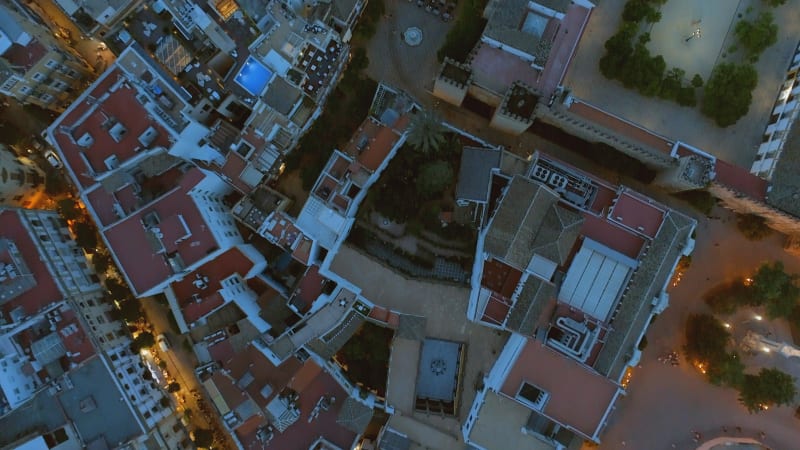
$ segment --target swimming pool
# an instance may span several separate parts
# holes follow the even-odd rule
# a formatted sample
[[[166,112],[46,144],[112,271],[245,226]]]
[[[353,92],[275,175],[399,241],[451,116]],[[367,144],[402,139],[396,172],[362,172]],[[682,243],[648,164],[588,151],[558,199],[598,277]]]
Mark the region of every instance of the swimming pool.
[[[242,67],[235,77],[235,81],[251,94],[254,96],[260,96],[273,74],[270,70],[251,56],[249,56]]]

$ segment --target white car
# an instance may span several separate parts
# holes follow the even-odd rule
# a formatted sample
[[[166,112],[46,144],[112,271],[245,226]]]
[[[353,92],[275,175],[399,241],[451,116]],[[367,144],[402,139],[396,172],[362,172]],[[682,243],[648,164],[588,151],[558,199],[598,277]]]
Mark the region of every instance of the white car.
[[[44,153],[45,160],[46,159],[55,169],[59,169],[64,166],[58,157],[52,150],[49,150]]]
[[[159,334],[156,339],[156,342],[159,348],[162,352],[167,352],[170,348],[169,343],[165,335],[163,334]]]

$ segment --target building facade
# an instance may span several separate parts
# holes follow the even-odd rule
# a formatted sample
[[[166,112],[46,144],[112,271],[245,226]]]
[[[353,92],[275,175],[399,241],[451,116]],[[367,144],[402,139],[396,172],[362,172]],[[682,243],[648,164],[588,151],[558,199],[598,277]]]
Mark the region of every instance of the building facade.
[[[14,11],[0,5],[0,93],[15,98],[24,104],[31,104],[54,111],[63,111],[70,101],[78,95],[87,78],[93,73],[93,69],[75,52],[64,43],[55,39],[44,25],[38,22],[36,18],[21,11]]]

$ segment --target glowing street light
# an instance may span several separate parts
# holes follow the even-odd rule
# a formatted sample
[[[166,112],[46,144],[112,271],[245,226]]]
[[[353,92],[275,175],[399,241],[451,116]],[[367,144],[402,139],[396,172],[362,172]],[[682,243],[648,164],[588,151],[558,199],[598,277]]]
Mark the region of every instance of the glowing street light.
[[[755,315],[754,318],[757,321],[762,321],[763,317],[760,315]]]

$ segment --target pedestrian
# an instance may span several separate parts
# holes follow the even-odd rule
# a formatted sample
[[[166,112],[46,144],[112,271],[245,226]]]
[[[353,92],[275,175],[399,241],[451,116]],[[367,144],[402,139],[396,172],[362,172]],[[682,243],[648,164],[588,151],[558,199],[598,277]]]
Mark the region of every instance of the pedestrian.
[[[727,433],[728,431],[727,426],[724,426],[722,427],[723,433]]]
[[[742,430],[741,426],[736,426],[736,430],[739,434],[740,432],[741,434]]]
[[[766,435],[766,433],[762,431],[759,434],[760,439],[763,440],[765,439]]]

